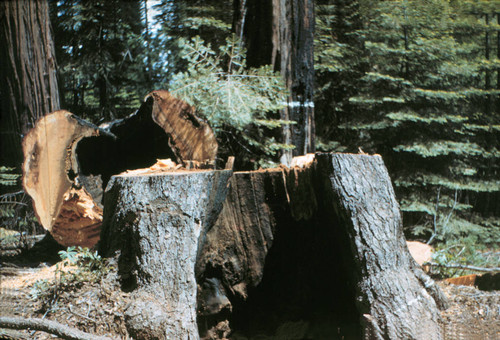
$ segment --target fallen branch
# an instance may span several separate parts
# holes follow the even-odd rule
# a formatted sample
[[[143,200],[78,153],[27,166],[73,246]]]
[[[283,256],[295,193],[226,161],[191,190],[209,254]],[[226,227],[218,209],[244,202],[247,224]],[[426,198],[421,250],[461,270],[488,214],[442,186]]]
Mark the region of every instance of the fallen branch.
[[[29,318],[29,319],[17,317],[0,317],[0,328],[16,329],[20,330],[25,329],[29,329],[42,331],[59,336],[64,339],[77,340],[111,340],[111,338],[100,336],[93,334],[86,333],[77,329],[63,325],[55,321],[36,318]]]
[[[448,268],[463,269],[476,271],[485,272],[500,272],[500,268],[498,267],[489,268],[465,265],[457,264],[440,264],[432,262],[427,262],[422,265],[429,265],[433,267],[443,267]]]

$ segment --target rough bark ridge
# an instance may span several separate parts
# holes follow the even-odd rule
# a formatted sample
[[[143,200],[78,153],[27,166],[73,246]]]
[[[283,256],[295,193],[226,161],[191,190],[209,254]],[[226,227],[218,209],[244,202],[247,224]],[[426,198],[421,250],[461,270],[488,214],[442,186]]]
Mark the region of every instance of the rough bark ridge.
[[[21,139],[34,125],[36,121],[44,115],[55,110],[59,109],[59,96],[56,75],[55,49],[51,33],[47,1],[1,1],[0,6],[1,17],[0,22],[0,59],[2,63],[0,70],[0,77],[2,81],[0,85],[0,92],[3,98],[1,102],[1,128],[0,132],[1,158],[2,164],[9,164],[18,167],[22,161]]]
[[[139,339],[198,339],[198,331],[196,320],[196,284],[194,270],[198,249],[208,230],[218,215],[227,192],[227,184],[232,171],[207,171],[187,172],[183,171],[156,175],[129,176],[125,175],[113,177],[106,190],[104,225],[101,237],[100,251],[112,257],[117,251],[119,255],[119,270],[122,280],[122,285],[125,290],[133,290],[133,301],[126,311],[126,322],[131,335]]]
[[[389,176],[380,156],[355,155],[323,155],[318,158],[318,168],[324,171],[324,179],[328,178],[332,191],[329,205],[349,241],[354,266],[352,268],[353,278],[357,285],[357,307],[365,322],[365,337],[371,339],[441,339],[441,330],[438,324],[439,313],[437,307],[444,307],[445,300],[436,286],[422,271],[410,255],[403,236],[401,216]]]
[[[216,190],[218,202],[224,201],[221,211],[204,207],[211,201],[203,188],[214,187],[206,181],[219,172],[169,174],[160,176],[116,177],[111,183],[106,194],[105,227],[101,251],[109,255],[120,250],[120,272],[124,288],[135,291],[136,301],[127,312],[131,333],[140,338],[164,338],[169,334],[175,338],[197,338],[216,339],[241,336],[254,337],[265,335],[276,338],[381,339],[441,339],[441,330],[438,325],[438,307],[444,307],[445,301],[438,289],[412,259],[403,237],[400,213],[388,174],[380,156],[341,154],[317,154],[316,159],[309,167],[250,172],[237,172],[230,178],[230,190]],[[197,228],[205,211],[213,222],[204,222]]]

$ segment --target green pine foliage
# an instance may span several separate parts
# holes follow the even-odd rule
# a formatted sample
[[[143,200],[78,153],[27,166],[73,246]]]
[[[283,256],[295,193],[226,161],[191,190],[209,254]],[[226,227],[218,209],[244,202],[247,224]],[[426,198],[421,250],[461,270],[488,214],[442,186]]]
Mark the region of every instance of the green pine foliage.
[[[35,217],[29,197],[22,191],[16,190],[19,186],[21,175],[15,172],[15,168],[0,166],[0,197],[0,245],[11,245],[18,242],[22,245],[26,240],[26,236],[37,233],[39,228]]]
[[[318,84],[330,84],[318,88],[316,107],[326,111],[315,110],[320,120],[335,116],[329,130],[318,130],[321,139],[335,141],[337,150],[356,150],[359,146],[366,152],[382,154],[392,176],[403,213],[407,236],[431,241],[452,242],[466,238],[489,245],[500,242],[500,207],[497,201],[500,197],[499,102],[498,66],[496,37],[499,27],[491,2],[481,1],[405,0],[376,2],[360,0],[358,13],[362,18],[344,16],[342,27],[319,25],[319,37],[324,40],[323,52],[317,55]],[[339,21],[338,12],[355,1],[336,0],[330,2],[329,13]],[[333,90],[342,98],[326,104],[317,104],[335,95],[323,92]],[[336,31],[352,37],[352,41],[345,41],[336,35]],[[320,17],[325,7],[316,6]],[[359,74],[359,65],[368,65]]]
[[[277,128],[290,122],[273,118],[273,113],[282,108],[286,98],[286,90],[281,76],[268,66],[256,68],[248,68],[245,63],[246,57],[240,41],[233,35],[227,39],[225,44],[221,46],[215,51],[199,37],[195,37],[190,40],[180,39],[181,54],[187,62],[187,70],[175,75],[170,85],[170,92],[176,96],[186,101],[197,108],[199,114],[209,122],[219,140],[220,147],[219,156],[223,158],[229,155],[237,155],[238,163],[252,163],[256,166],[272,165],[272,161],[276,158],[278,151],[292,146],[280,144],[269,134],[270,130]]]
[[[101,1],[89,0],[67,0],[63,1],[51,1],[51,18],[54,29],[56,45],[56,54],[59,67],[60,90],[62,94],[62,107],[95,122],[104,119],[108,120],[128,114],[140,104],[140,100],[150,89],[152,73],[143,62],[147,57],[145,40],[143,35],[144,25],[142,18],[144,8],[139,0],[125,2],[118,0]]]
[[[163,0],[155,8],[160,13],[156,18],[161,26],[156,38],[158,44],[168,48],[169,55],[163,58],[174,72],[172,77],[164,80],[162,86],[178,97],[195,106],[199,115],[209,122],[217,137],[219,144],[218,156],[223,162],[229,156],[236,156],[236,167],[240,169],[249,169],[276,165],[278,151],[292,147],[278,142],[279,133],[277,128],[290,122],[279,120],[276,113],[284,105],[286,92],[281,76],[269,67],[251,68],[246,65],[246,53],[240,40],[231,33],[232,19],[232,2],[209,0],[202,3],[196,0],[179,1]]]
[[[18,182],[20,175],[12,172],[16,169],[11,167],[0,166],[0,185],[9,186],[14,186],[19,183]]]
[[[16,209],[16,195],[14,194],[9,193],[0,195],[0,220],[12,219],[15,215]],[[8,187],[17,186],[20,175],[13,172],[15,168],[0,166],[0,186],[4,187],[5,186],[10,186]]]
[[[332,139],[341,140],[339,134],[344,135],[344,131],[337,129],[337,126],[349,122],[350,114],[353,109],[352,103],[349,99],[356,96],[358,92],[357,82],[363,75],[367,67],[367,63],[364,57],[364,34],[361,29],[362,21],[358,0],[323,1],[316,1],[316,22],[314,48],[315,78],[315,110],[316,114],[317,148],[322,151],[345,151],[346,147],[340,143],[330,144]]]
[[[173,0],[160,0],[154,7],[158,14],[155,18],[155,25],[159,26],[158,31],[152,39],[153,45],[156,48],[159,55],[159,64],[163,72],[159,83],[166,84],[171,80],[169,74],[175,74],[187,68],[186,60],[182,58],[181,54],[182,46],[182,40],[189,40],[198,36],[204,41],[214,46],[218,46],[225,45],[226,38],[230,37],[231,33],[232,11],[232,2],[227,0],[208,0],[201,2],[198,0],[185,0],[181,1]]]

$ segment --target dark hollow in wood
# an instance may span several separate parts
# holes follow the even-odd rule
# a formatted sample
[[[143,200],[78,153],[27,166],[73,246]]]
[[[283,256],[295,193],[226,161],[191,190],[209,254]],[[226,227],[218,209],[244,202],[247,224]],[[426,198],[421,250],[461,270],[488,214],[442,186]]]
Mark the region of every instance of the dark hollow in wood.
[[[196,117],[194,108],[183,101],[173,97],[166,91],[159,90],[149,94],[137,112],[126,118],[111,122],[102,126],[118,138],[103,137],[89,138],[80,141],[77,150],[77,154],[81,167],[81,172],[85,175],[101,175],[104,188],[111,177],[124,171],[148,167],[156,163],[157,159],[171,159],[181,164],[188,161],[207,162],[214,162],[218,147],[215,136],[207,123]]]

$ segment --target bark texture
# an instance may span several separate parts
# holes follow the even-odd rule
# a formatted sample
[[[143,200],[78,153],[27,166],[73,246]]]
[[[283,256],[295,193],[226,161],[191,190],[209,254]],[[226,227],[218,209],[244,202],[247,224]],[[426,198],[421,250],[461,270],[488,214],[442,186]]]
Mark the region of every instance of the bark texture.
[[[125,290],[133,290],[134,300],[127,309],[125,317],[130,334],[137,339],[198,339],[198,328],[196,322],[196,296],[195,263],[198,250],[207,232],[219,214],[227,189],[227,184],[232,171],[217,171],[175,172],[158,175],[129,176],[125,175],[113,177],[106,190],[104,226],[101,238],[100,251],[108,255],[119,254],[119,270],[122,280],[122,285]]]
[[[401,216],[389,175],[380,156],[336,154],[318,156],[318,168],[324,173],[325,185],[329,184],[331,189],[329,207],[348,240],[353,261],[352,278],[356,285],[356,295],[357,307],[365,322],[365,338],[374,339],[442,339],[438,321],[439,316],[438,307],[444,307],[445,299],[438,289],[411,257],[403,235]]]
[[[280,71],[290,94],[287,101],[287,105],[280,113],[281,119],[297,121],[296,125],[285,125],[282,131],[284,143],[291,144],[297,147],[292,151],[286,151],[281,163],[290,164],[292,156],[303,155],[315,151],[315,131],[313,98],[314,74],[313,56],[314,12],[314,4],[312,0],[295,0],[289,1],[277,0],[269,1],[265,0],[253,1],[240,0],[235,2],[235,20],[233,27],[237,34],[243,36],[248,51],[247,60],[249,66],[258,66],[272,64],[276,71]]]
[[[131,333],[142,338],[165,338],[166,333],[175,338],[196,338],[215,339],[268,336],[272,338],[301,339],[441,339],[441,330],[438,323],[439,309],[444,307],[445,301],[439,290],[411,257],[404,239],[399,209],[387,171],[380,156],[341,154],[317,154],[315,159],[308,155],[304,160],[295,162],[299,167],[234,173],[229,181],[229,190],[215,190],[218,205],[223,201],[221,210],[205,207],[211,201],[203,188],[208,187],[206,179],[220,172],[207,172],[160,176],[114,177],[106,194],[105,228],[100,250],[109,255],[120,250],[120,272],[124,288],[132,290],[137,297],[127,312]],[[212,222],[201,222],[203,211],[209,215]]]
[[[59,96],[56,75],[56,64],[54,44],[51,31],[47,1],[9,0],[0,2],[0,59],[2,63],[0,70],[0,93],[3,99],[1,103],[1,119],[0,130],[1,160],[2,164],[19,166],[22,161],[21,139],[35,124],[38,119],[51,112],[59,109]]]

